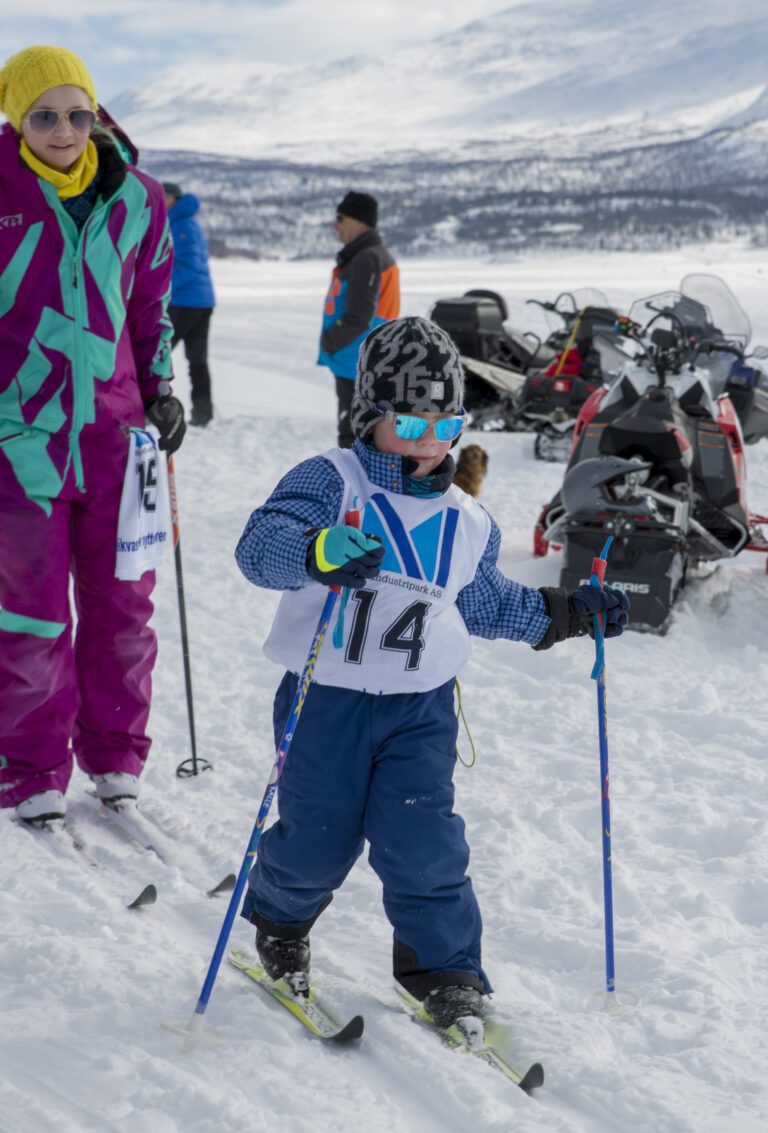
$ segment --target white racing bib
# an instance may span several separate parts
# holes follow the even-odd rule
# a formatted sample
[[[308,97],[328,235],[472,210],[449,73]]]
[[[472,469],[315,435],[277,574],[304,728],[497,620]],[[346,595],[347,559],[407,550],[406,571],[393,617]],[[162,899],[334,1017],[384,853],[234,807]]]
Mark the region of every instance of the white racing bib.
[[[346,488],[338,522],[351,507],[362,510],[362,531],[381,539],[386,551],[379,576],[350,593],[345,613],[343,648],[335,648],[330,630],[322,646],[313,677],[320,684],[385,694],[429,691],[455,676],[467,661],[471,651],[469,634],[455,603],[460,590],[473,580],[491,531],[490,517],[473,499],[454,486],[439,498],[427,499],[391,493],[370,483],[353,450],[334,449],[324,454],[342,476]],[[271,660],[298,674],[303,670],[327,591],[320,583],[312,583],[299,591],[284,591],[271,631],[264,645],[264,654]]]
[[[116,551],[115,577],[122,580],[138,580],[145,571],[156,568],[164,559],[167,547],[172,544],[172,535],[166,454],[160,450],[152,434],[144,430],[132,429],[119,515]]]

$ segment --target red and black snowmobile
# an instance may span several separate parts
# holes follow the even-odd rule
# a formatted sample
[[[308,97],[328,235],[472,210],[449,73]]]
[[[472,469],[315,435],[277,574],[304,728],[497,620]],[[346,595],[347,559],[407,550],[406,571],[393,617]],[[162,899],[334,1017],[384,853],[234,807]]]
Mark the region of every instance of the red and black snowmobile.
[[[497,292],[474,288],[458,298],[438,300],[429,316],[450,335],[460,351],[466,376],[465,402],[470,428],[538,432],[534,452],[539,459],[566,459],[570,443],[570,432],[579,409],[588,396],[609,374],[605,358],[612,358],[611,345],[617,315],[601,292],[587,289],[561,293],[554,302],[528,300],[559,321],[544,340],[533,332],[521,332],[509,324],[507,304]]]
[[[515,407],[516,421],[537,433],[534,449],[536,458],[551,461],[566,460],[571,446],[571,433],[580,408],[591,394],[611,375],[611,360],[615,360],[612,349],[619,312],[609,307],[607,298],[599,291],[584,288],[578,291],[561,293],[553,303],[536,300],[527,300],[562,319],[563,326],[552,331],[545,344],[555,355],[543,369],[533,364],[529,367]]]
[[[691,564],[731,557],[746,549],[768,552],[768,541],[762,528],[768,518],[751,513],[745,497],[744,433],[733,403],[725,387],[735,357],[743,365],[743,344],[722,334],[705,305],[680,292],[668,292],[642,301],[631,309],[630,317],[645,311],[652,314],[645,326],[625,320],[629,354],[616,381],[595,391],[581,409],[574,429],[573,446],[562,487],[542,512],[535,530],[534,553],[543,556],[551,543],[565,550],[561,581],[569,590],[590,579],[591,564],[609,534],[614,536],[610,563],[611,582],[630,593],[632,604],[631,628],[665,633],[673,604],[684,584]],[[712,392],[718,366],[726,375],[721,393]]]

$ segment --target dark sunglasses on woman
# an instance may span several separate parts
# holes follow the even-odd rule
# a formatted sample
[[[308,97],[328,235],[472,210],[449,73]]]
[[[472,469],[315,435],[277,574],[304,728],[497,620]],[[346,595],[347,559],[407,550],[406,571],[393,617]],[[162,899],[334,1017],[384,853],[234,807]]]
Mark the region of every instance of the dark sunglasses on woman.
[[[62,112],[51,109],[42,109],[33,111],[28,114],[26,119],[30,129],[35,133],[42,134],[51,132],[58,127],[61,118],[66,118],[71,128],[78,133],[90,132],[96,123],[96,114],[90,109],[75,108],[71,110]]]

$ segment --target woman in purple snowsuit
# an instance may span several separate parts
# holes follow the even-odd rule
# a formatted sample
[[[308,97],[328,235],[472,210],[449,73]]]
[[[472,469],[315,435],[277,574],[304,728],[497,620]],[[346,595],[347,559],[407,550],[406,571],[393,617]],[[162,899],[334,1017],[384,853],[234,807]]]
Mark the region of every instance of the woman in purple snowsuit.
[[[63,817],[73,755],[105,801],[138,795],[138,779],[151,743],[146,733],[156,641],[149,624],[154,574],[148,570],[137,582],[115,578],[117,523],[131,427],[144,427],[148,418],[160,429],[162,447],[171,452],[180,445],[185,425],[180,403],[169,395],[171,326],[166,316],[172,261],[163,188],[135,168],[136,153],[98,108],[92,80],[81,59],[61,47],[30,47],[10,58],[0,72],[0,106],[8,120],[0,132],[0,808],[15,807],[20,819],[37,824]],[[72,574],[76,630],[68,598]]]

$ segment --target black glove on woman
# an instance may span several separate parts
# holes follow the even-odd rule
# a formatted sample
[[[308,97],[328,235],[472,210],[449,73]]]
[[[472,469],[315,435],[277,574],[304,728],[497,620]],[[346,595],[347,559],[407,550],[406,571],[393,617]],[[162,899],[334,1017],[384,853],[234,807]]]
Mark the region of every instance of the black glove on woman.
[[[175,397],[171,395],[162,395],[149,402],[145,407],[145,413],[148,421],[156,427],[160,433],[159,448],[165,451],[170,455],[176,452],[180,446],[186,431],[186,426],[182,403]]]

